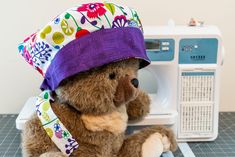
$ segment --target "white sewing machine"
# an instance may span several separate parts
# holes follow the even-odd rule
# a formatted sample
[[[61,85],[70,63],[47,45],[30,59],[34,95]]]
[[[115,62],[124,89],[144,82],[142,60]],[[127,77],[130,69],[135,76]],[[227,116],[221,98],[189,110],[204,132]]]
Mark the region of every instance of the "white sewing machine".
[[[221,34],[217,27],[213,26],[192,27],[186,26],[162,26],[158,27],[145,27],[145,39],[148,56],[152,61],[151,65],[139,71],[139,77],[141,88],[148,92],[152,100],[150,113],[144,120],[134,123],[130,123],[129,125],[133,129],[148,125],[165,125],[171,127],[175,132],[178,141],[210,141],[216,139],[218,132],[218,117],[219,95],[220,73],[220,68],[222,64],[222,47]],[[35,110],[34,106],[32,105],[36,98],[30,98],[26,103],[16,120],[16,127],[21,130],[24,124]]]
[[[139,76],[141,88],[147,91],[150,95],[152,99],[151,110],[150,115],[144,120],[138,123],[139,125],[160,124],[164,124],[170,126],[175,132],[178,141],[212,141],[218,136],[218,113],[219,99],[220,77],[220,69],[223,62],[223,50],[220,30],[215,26],[197,26],[193,27],[185,26],[163,26],[161,27],[145,27],[145,40],[147,52],[149,57],[152,61],[151,65],[146,68],[141,70]]]

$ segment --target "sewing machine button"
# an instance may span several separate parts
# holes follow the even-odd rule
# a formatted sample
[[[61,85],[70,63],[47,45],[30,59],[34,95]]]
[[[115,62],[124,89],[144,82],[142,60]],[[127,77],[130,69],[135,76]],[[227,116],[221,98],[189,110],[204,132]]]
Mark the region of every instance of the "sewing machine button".
[[[169,46],[171,44],[168,42],[162,42],[162,46]]]
[[[169,47],[162,47],[162,51],[169,51]]]

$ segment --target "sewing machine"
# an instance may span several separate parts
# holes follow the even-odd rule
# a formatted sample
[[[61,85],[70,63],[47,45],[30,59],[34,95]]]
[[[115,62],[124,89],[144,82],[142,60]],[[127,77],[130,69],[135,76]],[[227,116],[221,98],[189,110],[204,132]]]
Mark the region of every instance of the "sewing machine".
[[[145,42],[148,56],[152,61],[151,65],[144,69],[140,70],[139,77],[141,88],[148,92],[152,101],[150,115],[143,120],[137,123],[131,123],[130,126],[147,125],[154,125],[163,124],[172,128],[176,135],[178,141],[210,141],[216,139],[218,132],[218,113],[219,99],[220,77],[220,69],[223,62],[223,47],[221,39],[221,34],[219,30],[216,26],[197,26],[193,27],[187,26],[160,26],[158,27],[145,27]]]

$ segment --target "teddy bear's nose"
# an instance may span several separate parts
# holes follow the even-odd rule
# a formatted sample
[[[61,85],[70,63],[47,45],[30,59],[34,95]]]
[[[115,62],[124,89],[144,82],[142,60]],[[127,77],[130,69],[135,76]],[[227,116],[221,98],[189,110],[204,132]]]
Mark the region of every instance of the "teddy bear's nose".
[[[138,88],[139,84],[139,83],[138,79],[135,78],[131,80],[131,82],[135,88]]]

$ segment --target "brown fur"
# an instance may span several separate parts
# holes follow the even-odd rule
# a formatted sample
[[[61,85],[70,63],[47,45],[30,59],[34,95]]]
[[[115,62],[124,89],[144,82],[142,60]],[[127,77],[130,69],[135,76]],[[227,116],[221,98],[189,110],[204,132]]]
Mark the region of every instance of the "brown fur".
[[[177,146],[173,132],[169,129],[161,126],[153,126],[155,127],[146,128],[139,132],[130,136],[126,139],[125,140],[120,151],[119,157],[141,157],[142,144],[145,142],[148,137],[157,132],[163,135],[167,136],[171,143],[171,145],[170,150],[175,151],[177,147]]]
[[[129,103],[128,104],[128,108],[127,112],[128,114],[129,120],[138,120],[138,119],[143,117],[149,113],[150,107],[149,109],[150,99],[147,94],[142,91],[140,92],[139,93],[139,94],[137,98]]]
[[[137,97],[137,96],[139,92],[139,90],[137,89],[133,90],[134,86],[130,83],[132,78],[128,75],[125,76],[121,77],[119,80],[118,85],[116,89],[114,100],[115,105],[118,106],[123,105],[121,104],[126,104],[130,101]]]
[[[171,142],[171,150],[175,150],[176,146],[175,139],[172,132],[168,129],[161,127],[155,127],[144,129],[144,130],[125,139],[124,135],[127,123],[127,113],[130,119],[138,119],[147,114],[149,110],[149,106],[150,102],[148,96],[143,92],[136,88],[131,84],[130,80],[137,77],[137,72],[139,65],[139,61],[135,59],[128,59],[128,60],[117,62],[76,75],[64,80],[56,90],[55,93],[55,101],[51,103],[52,108],[55,113],[79,144],[79,148],[73,152],[72,156],[85,157],[133,157],[141,157],[141,147],[145,140],[152,134],[158,132],[163,135],[168,137]],[[34,157],[41,156],[45,157],[50,156],[54,157],[59,156],[63,156],[43,129],[39,120],[35,114],[26,124],[22,136],[22,146],[24,156],[32,156]]]

